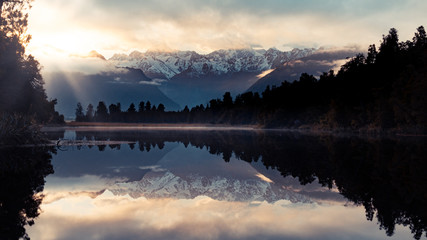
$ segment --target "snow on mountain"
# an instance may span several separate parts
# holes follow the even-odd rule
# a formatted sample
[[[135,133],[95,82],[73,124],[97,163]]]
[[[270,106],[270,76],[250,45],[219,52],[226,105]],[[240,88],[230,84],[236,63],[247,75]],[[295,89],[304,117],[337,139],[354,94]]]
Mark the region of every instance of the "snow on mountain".
[[[233,95],[239,94],[245,91],[259,80],[259,74],[265,71],[278,68],[284,64],[314,54],[317,50],[312,48],[296,49],[285,52],[272,48],[267,50],[257,49],[242,49],[220,50],[215,51],[208,54],[199,54],[193,51],[171,51],[167,52],[157,51],[148,51],[144,53],[134,51],[128,55],[124,54],[115,54],[108,60],[110,64],[120,67],[126,67],[142,70],[146,76],[152,79],[162,79],[167,80],[157,87],[170,98],[182,106],[192,107],[199,104],[206,104],[210,99],[221,98],[225,92],[229,92]]]
[[[119,67],[128,67],[141,69],[145,74],[151,78],[161,78],[170,79],[179,74],[196,78],[208,75],[221,75],[239,72],[261,72],[278,66],[286,62],[307,56],[314,53],[316,49],[294,49],[288,52],[284,52],[272,48],[265,51],[250,49],[226,50],[219,50],[205,55],[199,54],[193,51],[179,51],[171,52],[149,51],[143,53],[135,51],[128,55],[124,54],[115,54],[108,60]]]
[[[207,196],[214,199],[224,201],[238,201],[243,202],[262,201],[273,202],[284,199],[294,202],[310,202],[311,200],[305,196],[281,187],[280,185],[254,178],[240,179],[222,176],[214,176],[210,177],[197,174],[191,174],[184,177],[176,175],[169,171],[151,173],[146,175],[139,181],[131,182],[117,183],[108,189],[115,195],[128,195],[134,198],[144,197],[149,198],[168,198],[191,199],[200,196]]]

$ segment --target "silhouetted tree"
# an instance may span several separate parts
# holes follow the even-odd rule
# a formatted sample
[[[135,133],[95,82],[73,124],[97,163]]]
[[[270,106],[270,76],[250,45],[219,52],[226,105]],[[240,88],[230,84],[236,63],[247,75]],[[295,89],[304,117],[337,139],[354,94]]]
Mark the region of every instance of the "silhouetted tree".
[[[33,56],[25,54],[25,48],[31,38],[27,33],[28,14],[26,13],[30,7],[30,0],[12,1],[1,1],[0,28],[0,113],[18,113],[26,115],[33,115],[38,122],[63,122],[63,117],[56,112],[54,108],[56,100],[47,100],[47,96],[43,87],[44,82],[40,73],[40,64]]]
[[[145,105],[144,101],[141,101],[138,106],[138,112],[141,113],[145,110]]]
[[[94,120],[94,108],[92,104],[89,104],[86,111],[86,120],[90,122]]]
[[[186,105],[183,110],[183,113],[189,113],[190,111],[187,105]]]
[[[150,101],[147,101],[146,105],[145,103],[145,110],[146,112],[150,112],[151,110],[151,105]]]
[[[366,59],[366,64],[373,64],[375,63],[378,52],[377,52],[375,44],[371,45],[370,45],[368,49],[368,53]]]
[[[233,102],[230,92],[226,92],[223,96],[223,103],[225,108],[228,109],[226,108],[231,108],[231,107],[233,104]]]
[[[76,116],[75,120],[78,122],[81,122],[85,120],[85,116],[83,110],[83,108],[80,102],[78,102],[77,105],[75,112],[75,116]]]
[[[165,106],[163,104],[159,104],[157,110],[157,111],[162,112],[166,111],[165,110]]]
[[[129,113],[136,113],[136,109],[134,103],[131,103],[127,111]]]
[[[108,108],[110,115],[110,121],[114,121],[115,122],[119,121],[123,121],[122,113],[121,108],[121,104],[119,103],[115,104],[110,104],[110,106]]]
[[[427,35],[425,30],[423,26],[421,26],[417,28],[417,32],[416,32],[414,37],[413,40],[415,46],[418,47],[425,47],[427,44]]]
[[[101,100],[98,104],[95,114],[95,117],[96,121],[101,122],[103,122],[107,121],[109,116],[107,108],[104,102],[102,101]]]

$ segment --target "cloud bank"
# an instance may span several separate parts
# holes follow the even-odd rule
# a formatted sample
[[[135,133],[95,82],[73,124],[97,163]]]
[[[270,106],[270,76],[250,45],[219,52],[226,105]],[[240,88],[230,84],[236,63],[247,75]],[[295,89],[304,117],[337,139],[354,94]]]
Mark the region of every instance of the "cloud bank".
[[[265,202],[252,203],[219,201],[203,196],[192,199],[148,199],[144,198],[132,199],[128,195],[120,196],[115,196],[107,190],[97,197],[92,198],[83,194],[71,196],[42,206],[44,213],[40,216],[35,225],[28,230],[30,236],[39,240],[54,239],[62,240],[69,239],[177,239],[334,239],[384,239],[385,235],[375,223],[366,221],[363,207],[346,207],[341,205],[293,204],[285,200],[278,201],[272,204]],[[409,230],[402,231],[399,226],[397,232],[392,239],[404,238],[402,232],[406,234]]]
[[[142,1],[125,0],[121,1],[105,0],[80,0],[74,1],[52,0],[39,0],[34,2],[34,6],[30,16],[30,29],[34,39],[30,49],[36,52],[48,44],[62,50],[88,52],[93,49],[97,50],[108,58],[115,52],[128,52],[132,50],[163,49],[194,50],[204,53],[219,49],[240,48],[255,46],[286,48],[299,47],[340,46],[359,44],[366,48],[369,44],[378,43],[378,39],[392,27],[398,28],[402,39],[411,38],[417,26],[427,23],[424,12],[427,7],[427,2],[420,0],[398,1],[374,1],[360,0],[327,1],[307,0],[300,1],[280,0],[267,0],[263,1],[243,0],[228,1],[224,0],[210,1],[199,1],[195,0],[175,1],[170,0],[156,1],[152,0]]]

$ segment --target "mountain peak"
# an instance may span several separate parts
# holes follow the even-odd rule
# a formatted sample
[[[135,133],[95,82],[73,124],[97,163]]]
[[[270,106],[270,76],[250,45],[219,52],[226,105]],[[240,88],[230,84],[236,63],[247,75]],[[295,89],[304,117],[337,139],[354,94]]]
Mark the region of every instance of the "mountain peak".
[[[267,50],[259,49],[246,48],[244,49],[220,49],[207,54],[200,54],[194,51],[179,51],[167,49],[153,50],[149,50],[144,53],[135,51],[128,55],[115,54],[110,60],[115,62],[116,65],[122,67],[129,67],[141,69],[149,78],[156,78],[171,79],[176,76],[194,78],[200,78],[204,76],[217,76],[242,72],[247,72],[260,73],[264,71],[281,65],[288,61],[307,56],[314,53],[315,49],[294,49],[289,52],[283,52],[275,48],[271,48]]]

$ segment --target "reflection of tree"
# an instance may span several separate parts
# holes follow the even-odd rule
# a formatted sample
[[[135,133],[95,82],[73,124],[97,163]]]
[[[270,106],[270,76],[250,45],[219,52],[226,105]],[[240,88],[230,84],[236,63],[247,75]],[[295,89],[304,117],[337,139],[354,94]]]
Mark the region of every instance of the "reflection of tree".
[[[0,149],[0,239],[20,239],[18,238],[30,239],[26,233],[25,226],[34,224],[34,220],[39,214],[39,206],[42,200],[43,196],[39,194],[43,191],[45,181],[44,178],[53,172],[53,168],[51,164],[51,149],[41,148],[9,148],[7,149]]]
[[[221,155],[225,161],[229,161],[232,155],[239,159],[249,162],[260,161],[268,168],[277,169],[284,176],[290,176],[297,177],[302,184],[311,183],[317,179],[322,185],[331,187],[335,184],[342,195],[357,204],[365,206],[367,218],[371,221],[375,214],[382,229],[389,235],[394,234],[395,224],[401,224],[410,228],[416,239],[420,238],[423,233],[427,233],[427,180],[425,174],[427,170],[427,163],[425,159],[427,152],[425,139],[362,139],[354,137],[310,136],[280,132],[273,132],[207,131],[203,132],[195,131],[124,131],[119,132],[77,132],[77,139],[88,139],[122,141],[137,141],[140,151],[149,151],[153,148],[162,148],[165,142],[181,142],[186,146],[191,145],[201,149],[205,147],[212,154]]]
[[[358,141],[350,143],[345,143],[336,141],[332,143],[335,157],[331,159],[337,164],[337,173],[335,178],[338,188],[343,195],[352,201],[365,207],[367,218],[372,220],[375,214],[382,228],[386,231],[390,237],[393,233],[395,228],[395,224],[409,225],[414,237],[418,239],[422,236],[423,232],[427,232],[427,208],[425,203],[427,199],[427,189],[425,173],[427,172],[427,164],[424,159],[427,154],[425,142],[412,142],[409,144],[403,142],[387,140],[377,140],[369,143]]]

